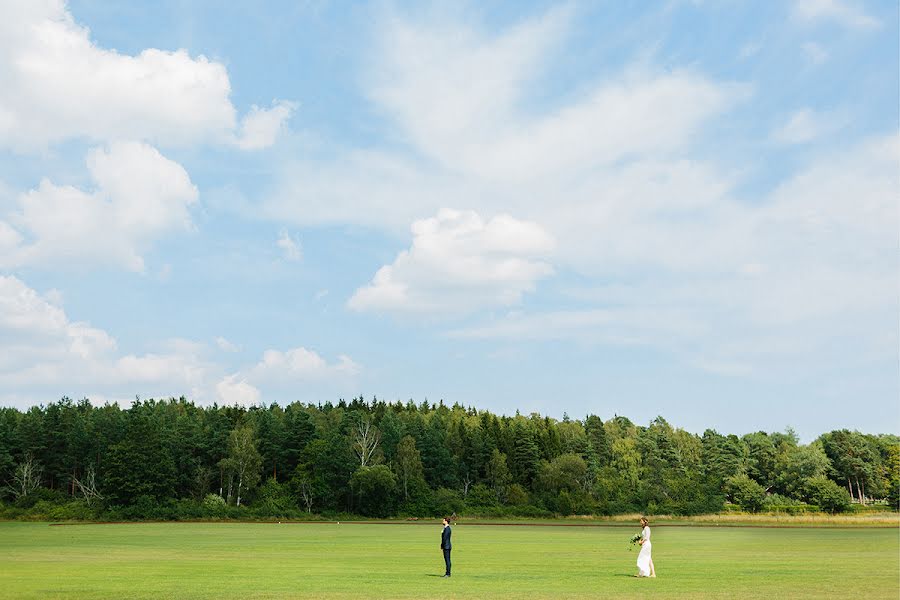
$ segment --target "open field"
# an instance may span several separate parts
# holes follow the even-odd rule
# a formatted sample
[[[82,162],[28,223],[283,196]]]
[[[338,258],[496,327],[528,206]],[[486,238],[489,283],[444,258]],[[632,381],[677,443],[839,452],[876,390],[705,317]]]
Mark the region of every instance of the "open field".
[[[900,591],[900,541],[897,528],[759,528],[660,526],[653,528],[654,558],[660,578],[653,580],[632,578],[637,551],[628,551],[627,539],[634,531],[622,527],[458,526],[454,528],[454,576],[450,580],[437,578],[444,570],[439,548],[440,525],[181,523],[52,526],[42,523],[0,523],[0,593],[3,598],[503,598],[812,598],[835,597],[898,598]]]

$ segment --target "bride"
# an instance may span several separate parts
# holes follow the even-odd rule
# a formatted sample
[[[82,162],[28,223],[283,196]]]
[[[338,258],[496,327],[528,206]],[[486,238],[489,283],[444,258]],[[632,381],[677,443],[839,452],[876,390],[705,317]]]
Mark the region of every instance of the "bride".
[[[638,577],[656,577],[655,570],[651,555],[652,547],[650,540],[650,535],[649,520],[641,516],[640,523],[642,527],[641,538],[639,542],[641,549],[637,559],[637,566],[639,570]]]

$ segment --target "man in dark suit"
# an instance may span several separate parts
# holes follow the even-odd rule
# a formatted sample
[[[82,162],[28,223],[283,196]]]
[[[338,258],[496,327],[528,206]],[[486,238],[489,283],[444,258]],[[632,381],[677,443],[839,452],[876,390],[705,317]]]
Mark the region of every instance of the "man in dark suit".
[[[446,570],[444,577],[451,578],[451,547],[452,549],[451,539],[452,529],[451,531],[449,516],[442,519],[443,527],[440,546],[443,552]]]

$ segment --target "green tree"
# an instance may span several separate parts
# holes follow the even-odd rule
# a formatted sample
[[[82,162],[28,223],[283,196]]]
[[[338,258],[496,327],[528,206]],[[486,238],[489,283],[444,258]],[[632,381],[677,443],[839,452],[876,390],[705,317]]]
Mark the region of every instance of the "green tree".
[[[439,414],[435,412],[431,417],[425,429],[424,435],[419,445],[425,478],[429,486],[433,488],[444,487],[451,488],[455,486],[456,478],[454,461],[446,442],[445,419]]]
[[[248,423],[232,430],[228,440],[228,453],[222,464],[226,472],[230,475],[229,498],[231,494],[232,486],[237,486],[234,489],[236,497],[236,507],[241,505],[243,494],[252,490],[260,478],[260,472],[262,464],[262,458],[257,448],[256,432],[253,426]]]
[[[725,483],[726,492],[733,503],[741,507],[744,511],[752,513],[758,512],[764,505],[766,496],[764,488],[758,483],[745,474],[741,473],[728,478]]]
[[[851,506],[851,498],[848,491],[831,480],[824,476],[817,476],[806,479],[805,486],[805,492],[807,500],[816,505],[823,511],[834,513],[846,511]]]
[[[525,487],[530,487],[537,472],[541,453],[535,440],[535,436],[530,425],[522,418],[515,420],[512,430],[513,440],[513,455],[511,469],[514,480]]]
[[[353,475],[350,483],[358,503],[357,505],[361,514],[376,517],[386,517],[391,514],[397,487],[397,478],[385,464],[372,466],[360,467]]]
[[[830,461],[824,451],[820,442],[814,442],[805,446],[793,446],[778,456],[776,467],[776,486],[779,492],[794,498],[799,499],[803,497],[807,479],[825,476],[831,467]]]
[[[122,440],[110,448],[103,479],[104,494],[114,504],[131,504],[140,497],[147,497],[160,502],[174,497],[176,482],[176,467],[170,448],[166,445],[159,420],[155,418],[153,403],[136,403],[129,410]]]
[[[511,479],[507,463],[506,455],[495,448],[487,465],[486,470],[486,477],[491,489],[493,490],[496,500],[502,503],[505,499],[506,491]]]
[[[404,500],[408,500],[410,496],[410,484],[423,480],[423,468],[420,454],[416,447],[415,440],[412,436],[406,435],[400,441],[397,445],[394,462],[394,469],[402,486],[404,496]]]
[[[598,468],[608,466],[611,460],[611,446],[602,420],[595,415],[589,415],[585,420],[584,426],[587,442],[587,446],[586,451],[588,455],[588,463],[594,462]]]
[[[539,468],[536,485],[541,489],[556,495],[562,490],[566,490],[570,492],[579,490],[585,487],[588,471],[587,465],[582,457],[576,454],[564,454],[549,462],[543,461]]]

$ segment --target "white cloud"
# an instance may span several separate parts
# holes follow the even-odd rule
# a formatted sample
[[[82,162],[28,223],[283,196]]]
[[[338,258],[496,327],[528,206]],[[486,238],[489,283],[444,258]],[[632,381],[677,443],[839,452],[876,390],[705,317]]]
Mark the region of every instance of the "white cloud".
[[[73,321],[47,294],[40,294],[16,277],[0,275],[0,336],[4,350],[0,356],[0,404],[32,405],[54,401],[65,395],[70,397],[128,401],[137,395],[143,398],[187,397],[201,403],[217,401],[229,404],[254,405],[262,402],[264,389],[269,401],[283,398],[274,394],[287,394],[313,401],[312,391],[327,399],[349,392],[362,368],[348,356],[341,354],[332,362],[313,351],[300,346],[286,351],[266,350],[260,361],[230,373],[207,358],[208,347],[204,344],[184,339],[165,340],[147,353],[120,352],[118,341],[105,331],[84,322]],[[223,337],[216,338],[217,345],[228,352],[236,348]]]
[[[550,49],[564,42],[569,12],[559,11],[529,21],[493,38],[457,24],[432,25],[392,19],[381,29],[379,52],[374,53],[368,94],[409,151],[324,149],[333,159],[310,158],[286,162],[280,189],[263,201],[262,213],[269,218],[301,224],[354,223],[403,231],[413,220],[445,206],[458,206],[461,199],[487,213],[509,212],[528,219],[540,218],[559,202],[575,205],[586,199],[568,197],[581,181],[595,182],[635,161],[679,157],[710,120],[747,96],[749,87],[728,82],[718,84],[690,69],[658,70],[638,64],[599,81],[585,83],[563,103],[541,111],[528,108],[535,78],[549,70],[546,59]]]
[[[829,55],[826,49],[821,46],[821,45],[814,42],[804,42],[801,47],[809,60],[815,65],[823,64],[828,58]]]
[[[662,235],[665,243],[654,246],[659,254],[655,265],[647,265],[633,278],[622,269],[615,279],[623,283],[572,295],[579,302],[601,308],[528,314],[517,313],[448,332],[449,337],[464,339],[532,340],[563,339],[597,343],[640,344],[668,350],[683,358],[688,365],[724,375],[737,376],[782,371],[802,360],[814,361],[819,349],[837,344],[853,350],[854,357],[878,356],[896,352],[896,330],[887,331],[883,324],[895,321],[898,310],[896,240],[898,221],[896,201],[900,188],[896,166],[900,156],[900,137],[872,138],[833,155],[821,157],[794,175],[755,205],[733,205],[730,210],[707,209],[705,228],[675,228],[641,231],[641,243]],[[664,257],[665,251],[677,251],[686,244],[703,249],[696,262],[679,261],[677,271]],[[597,258],[621,265],[622,257],[600,251]],[[643,226],[639,220],[622,226],[633,234]]]
[[[794,0],[792,13],[796,19],[806,22],[831,21],[843,26],[856,29],[871,29],[879,27],[882,23],[869,15],[852,0]]]
[[[302,347],[297,347],[283,352],[272,349],[264,351],[261,361],[247,371],[248,378],[253,381],[274,383],[279,382],[300,382],[355,375],[359,372],[360,368],[348,355],[338,355],[336,363],[330,363],[315,351]]]
[[[218,401],[227,404],[258,405],[265,396],[267,403],[276,400],[291,401],[302,398],[309,402],[323,397],[332,398],[338,389],[338,394],[349,392],[362,368],[349,357],[341,353],[334,362],[330,362],[313,350],[301,346],[284,351],[269,349],[264,352],[259,362],[224,377],[215,385],[215,395]]]
[[[36,0],[25,2],[6,0],[0,7],[0,90],[0,146],[22,151],[40,150],[48,145],[72,138],[105,141],[137,139],[163,145],[202,142],[233,144],[246,148],[257,148],[273,143],[275,135],[293,108],[292,103],[282,102],[267,111],[255,108],[246,116],[238,132],[235,109],[230,100],[231,86],[225,66],[202,56],[192,57],[184,50],[168,51],[151,48],[133,56],[102,48],[92,42],[87,28],[76,23],[62,0]]]
[[[237,352],[241,349],[239,347],[222,336],[215,337],[215,342],[218,348],[223,351],[231,353]]]
[[[668,152],[681,146],[711,114],[719,113],[743,91],[736,86],[715,84],[687,69],[662,73],[635,66],[608,81],[587,87],[577,100],[542,115],[528,114],[521,106],[533,77],[545,70],[544,57],[553,46],[560,43],[567,29],[568,11],[550,13],[493,38],[445,25],[431,26],[393,20],[383,33],[382,57],[371,95],[420,151],[454,171],[462,171],[490,180],[531,180],[536,176],[608,165],[637,154]]]
[[[219,401],[226,405],[256,406],[261,404],[261,394],[259,390],[242,379],[238,379],[238,375],[231,375],[224,378],[216,384],[216,394]]]
[[[96,187],[92,192],[69,186],[59,186],[46,179],[35,189],[19,197],[19,211],[9,216],[9,224],[0,223],[0,245],[5,245],[7,251],[0,255],[0,267],[7,268],[37,264],[101,263],[119,265],[134,271],[144,271],[142,254],[157,238],[173,231],[185,231],[192,227],[188,207],[196,201],[198,193],[183,167],[161,155],[156,149],[141,143],[125,142],[91,150],[87,157],[87,166]]]
[[[284,258],[289,261],[295,262],[302,260],[302,247],[299,241],[293,239],[286,230],[282,230],[276,243],[277,246],[282,250]]]
[[[348,303],[351,309],[406,313],[464,313],[484,306],[517,304],[524,293],[534,289],[537,281],[551,274],[554,269],[544,260],[554,249],[554,240],[537,224],[517,220],[507,215],[499,215],[487,221],[474,212],[443,209],[435,217],[417,221],[412,225],[413,239],[411,248],[400,253],[393,263],[380,268],[369,285],[357,290]]]
[[[296,109],[296,103],[285,101],[275,101],[271,109],[261,109],[255,105],[251,106],[251,111],[242,119],[239,133],[236,143],[241,149],[254,150],[268,147],[273,144],[289,118]]]
[[[70,320],[63,309],[13,276],[0,276],[0,337],[3,341],[4,351],[0,357],[0,385],[4,390],[0,403],[12,397],[33,403],[54,401],[63,395],[72,397],[95,396],[130,398],[135,395],[161,397],[188,395],[203,399],[204,380],[214,367],[202,359],[202,347],[183,341],[173,341],[161,352],[138,355],[120,353],[117,342],[110,334],[87,323]]]
[[[521,257],[526,263],[553,264],[559,271],[621,287],[616,298],[589,299],[572,311],[490,318],[483,314],[451,335],[461,338],[605,340],[610,343],[640,343],[673,351],[689,365],[730,374],[765,373],[756,366],[815,356],[817,347],[840,339],[859,349],[881,348],[896,298],[887,285],[896,279],[896,225],[896,138],[844,145],[833,157],[810,145],[811,165],[790,176],[772,193],[742,197],[746,164],[729,169],[704,134],[723,114],[747,97],[749,86],[711,79],[691,69],[654,69],[649,63],[608,73],[601,80],[574,82],[563,97],[547,98],[540,78],[566,32],[566,13],[552,13],[491,36],[468,23],[417,24],[393,18],[381,29],[379,52],[374,52],[368,94],[396,137],[385,150],[321,148],[285,165],[282,188],[264,202],[262,212],[269,218],[300,224],[355,223],[396,233],[445,206],[459,206],[461,198],[483,215],[510,214],[541,229],[557,243],[552,253]],[[466,285],[466,276],[487,270],[463,267],[470,258],[463,243],[420,246],[415,232],[413,244],[350,298],[351,309],[387,312],[466,312],[513,305],[544,276],[538,269],[507,286],[490,284],[487,277]],[[839,113],[809,111],[787,117],[782,129],[761,134],[786,143],[820,139],[846,122]],[[426,230],[422,239],[445,239]],[[438,235],[446,225],[436,218]]]

